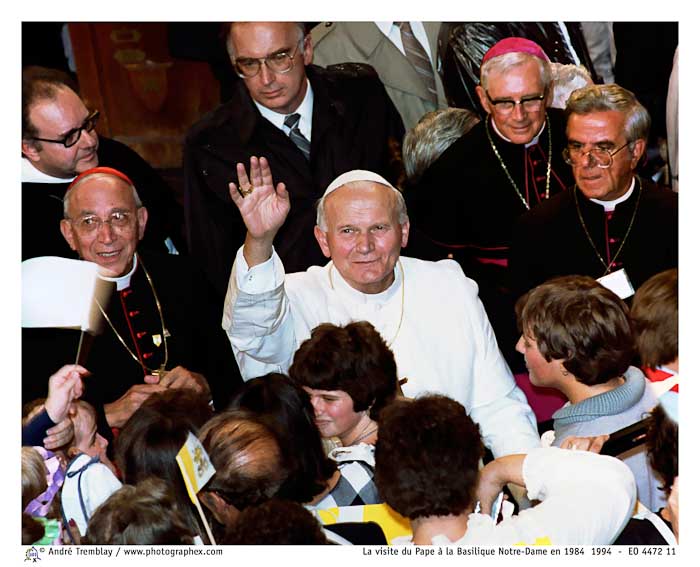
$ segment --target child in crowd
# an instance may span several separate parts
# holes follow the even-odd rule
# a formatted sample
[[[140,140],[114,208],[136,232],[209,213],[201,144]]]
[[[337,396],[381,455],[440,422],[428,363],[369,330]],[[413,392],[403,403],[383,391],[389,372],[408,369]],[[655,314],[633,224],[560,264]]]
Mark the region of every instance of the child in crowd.
[[[657,403],[657,397],[641,370],[631,365],[635,352],[634,336],[627,306],[618,296],[590,277],[578,276],[565,276],[550,280],[525,294],[517,303],[516,310],[522,335],[515,348],[524,355],[532,384],[557,389],[565,395],[570,402],[553,414],[554,430],[553,444],[559,447],[568,436],[581,437],[609,434],[643,419]],[[632,469],[637,483],[639,500],[650,509],[657,509],[663,504],[663,494],[659,489],[660,483],[647,463],[644,447],[636,447],[618,456]]]

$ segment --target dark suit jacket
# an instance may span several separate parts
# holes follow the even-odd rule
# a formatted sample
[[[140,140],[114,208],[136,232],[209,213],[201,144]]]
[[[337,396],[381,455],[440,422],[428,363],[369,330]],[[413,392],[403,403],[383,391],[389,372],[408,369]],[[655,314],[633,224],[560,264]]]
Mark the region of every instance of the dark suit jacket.
[[[606,262],[605,217],[603,207],[585,198],[577,189],[571,188],[529,212],[520,219],[515,228],[509,266],[515,298],[553,277],[565,275],[587,275],[597,279],[604,274],[605,269],[593,250],[580,221],[574,199],[575,191],[585,225],[599,253]],[[610,245],[611,255],[615,255],[629,226],[639,199],[638,209],[626,241],[611,271],[624,268],[635,290],[654,274],[678,266],[678,194],[643,180],[641,194],[637,182],[632,195],[625,201],[617,205],[612,219],[608,224],[608,238],[615,241]]]
[[[140,256],[153,281],[162,309],[166,328],[171,335],[168,339],[168,370],[180,365],[190,370],[202,373],[208,380],[216,408],[224,408],[235,390],[242,382],[228,339],[220,324],[220,312],[212,309],[206,282],[199,272],[192,268],[188,259],[173,255],[148,253],[141,250]],[[93,374],[85,380],[84,399],[94,405],[102,415],[102,405],[118,400],[132,385],[144,383],[144,371],[119,341],[109,325],[105,324],[102,333],[89,342],[86,360],[82,364]],[[120,292],[114,291],[109,304],[105,309],[110,320],[133,352],[154,352],[146,363],[149,368],[157,368],[162,360],[164,347],[155,347],[151,338],[153,334],[162,334],[162,327],[151,289],[140,264],[132,277],[124,309]],[[23,404],[46,394],[48,377],[61,366],[75,361],[80,335],[79,331],[50,329],[23,329]],[[137,350],[124,314],[134,310],[139,320],[133,327],[145,331],[145,336],[139,340]],[[102,418],[103,432],[106,424]]]
[[[288,272],[301,271],[314,264],[324,264],[325,260],[313,235],[315,220],[315,204],[329,183],[340,174],[353,169],[373,170],[393,181],[389,143],[391,139],[400,140],[404,134],[401,119],[372,69],[368,66],[344,65],[342,70],[321,68],[311,65],[306,70],[314,95],[310,162],[306,159],[284,132],[262,117],[251,99],[243,82],[239,83],[231,100],[207,115],[190,129],[186,141],[184,155],[185,183],[185,212],[188,242],[191,254],[200,264],[223,300],[236,251],[244,242],[246,229],[239,212],[229,196],[228,183],[237,180],[235,168],[238,161],[248,165],[251,156],[265,156],[269,161],[275,183],[284,182],[290,194],[291,211],[273,243]]]

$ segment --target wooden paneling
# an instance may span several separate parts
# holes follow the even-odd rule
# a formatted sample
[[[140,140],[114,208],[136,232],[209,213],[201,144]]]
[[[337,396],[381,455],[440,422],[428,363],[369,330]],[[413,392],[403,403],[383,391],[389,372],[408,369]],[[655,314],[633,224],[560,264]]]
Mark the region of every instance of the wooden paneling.
[[[184,135],[190,126],[219,103],[219,86],[207,63],[174,59],[168,54],[167,23],[71,23],[69,27],[81,93],[89,107],[102,111],[99,133],[126,143],[157,168],[178,168],[181,164]]]

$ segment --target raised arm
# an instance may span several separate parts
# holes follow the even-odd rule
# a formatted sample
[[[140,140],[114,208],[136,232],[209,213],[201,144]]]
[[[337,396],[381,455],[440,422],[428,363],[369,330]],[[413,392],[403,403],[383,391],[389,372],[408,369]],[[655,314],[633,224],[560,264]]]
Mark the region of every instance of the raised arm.
[[[229,183],[229,191],[233,201],[239,209],[247,230],[243,253],[249,268],[262,263],[271,257],[273,240],[278,231],[285,221],[290,209],[289,195],[283,183],[279,183],[275,187],[268,161],[263,157],[250,157],[250,177],[246,172],[244,164],[238,162],[237,167],[238,186],[234,182]]]

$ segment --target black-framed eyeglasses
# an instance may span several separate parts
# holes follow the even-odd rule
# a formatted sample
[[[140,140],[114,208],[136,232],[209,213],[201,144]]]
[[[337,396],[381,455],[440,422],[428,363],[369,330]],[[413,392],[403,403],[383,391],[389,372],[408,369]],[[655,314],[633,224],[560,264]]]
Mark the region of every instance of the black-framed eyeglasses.
[[[79,140],[83,131],[88,132],[92,132],[96,127],[100,114],[96,109],[95,111],[91,112],[80,127],[71,130],[60,139],[56,140],[37,137],[32,137],[31,139],[45,142],[62,144],[67,148],[69,148],[76,144]]]
[[[132,216],[131,212],[125,211],[116,211],[111,213],[107,219],[102,219],[96,215],[87,215],[79,217],[75,219],[68,219],[76,227],[78,231],[84,234],[91,234],[100,230],[103,224],[107,224],[113,229],[122,229],[129,226]]]
[[[291,71],[294,66],[294,58],[303,43],[302,39],[297,45],[293,52],[283,51],[279,52],[260,58],[236,58],[234,62],[234,67],[238,76],[242,78],[251,78],[257,75],[260,71],[262,64],[265,64],[269,70],[275,73],[285,74]]]
[[[519,100],[505,99],[493,100],[486,89],[485,93],[490,103],[499,114],[510,114],[514,109],[517,104],[521,105],[524,111],[531,112],[540,110],[544,104],[545,94],[533,96],[524,97]]]
[[[633,142],[628,142],[613,151],[606,148],[596,147],[584,152],[582,147],[578,146],[569,146],[564,149],[562,153],[564,160],[567,164],[575,166],[586,165],[589,163],[589,159],[592,158],[597,166],[604,169],[609,168],[612,164],[614,156],[623,149],[629,146]]]

